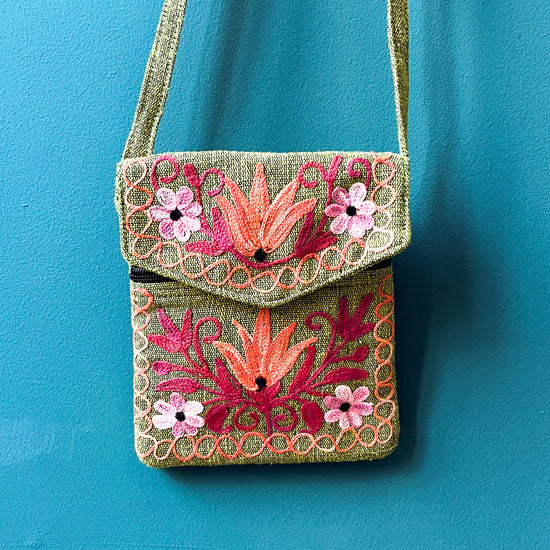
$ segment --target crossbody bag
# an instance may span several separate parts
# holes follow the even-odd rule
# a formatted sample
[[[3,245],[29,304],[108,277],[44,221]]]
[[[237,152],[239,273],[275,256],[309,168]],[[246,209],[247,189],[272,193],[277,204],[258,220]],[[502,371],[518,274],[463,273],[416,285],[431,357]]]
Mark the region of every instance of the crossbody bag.
[[[395,369],[394,293],[391,259],[410,243],[409,190],[409,160],[407,142],[408,77],[408,9],[406,0],[388,0],[388,39],[395,94],[400,152],[298,152],[284,153],[209,151],[153,154],[153,146],[167,96],[186,7],[186,0],[166,0],[149,59],[133,125],[116,176],[116,206],[119,214],[122,252],[130,267],[130,288],[133,335],[135,449],[140,460],[153,467],[263,463],[282,463],[376,459],[388,455],[397,445],[399,430]]]

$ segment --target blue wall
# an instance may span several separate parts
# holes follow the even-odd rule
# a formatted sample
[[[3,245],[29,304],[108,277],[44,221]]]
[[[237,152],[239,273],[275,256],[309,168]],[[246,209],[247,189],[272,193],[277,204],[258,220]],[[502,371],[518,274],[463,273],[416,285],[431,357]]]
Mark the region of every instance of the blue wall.
[[[133,453],[131,343],[127,271],[118,249],[118,228],[113,202],[114,169],[128,132],[162,0],[1,1],[3,32],[0,39],[0,134],[3,156],[1,312],[2,366],[0,370],[0,545],[4,548],[344,549],[393,548],[549,548],[549,377],[550,61],[550,11],[546,2],[411,0],[411,129],[413,245],[395,261],[398,325],[398,378],[402,423],[402,443],[393,456],[375,463],[154,471],[140,464]],[[254,150],[397,149],[383,0],[255,0],[191,0],[168,107],[156,151],[216,148]]]

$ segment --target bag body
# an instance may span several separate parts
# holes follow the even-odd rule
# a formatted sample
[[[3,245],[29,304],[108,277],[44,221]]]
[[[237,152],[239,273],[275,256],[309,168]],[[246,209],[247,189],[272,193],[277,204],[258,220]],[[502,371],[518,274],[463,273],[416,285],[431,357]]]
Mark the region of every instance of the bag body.
[[[117,166],[116,204],[120,220],[122,254],[129,264],[134,353],[135,447],[140,460],[153,467],[358,460],[384,457],[396,447],[399,433],[395,375],[394,304],[391,259],[410,243],[409,192],[409,165],[406,137],[408,35],[406,2],[389,1],[389,37],[397,104],[400,153],[332,152],[276,153],[216,151],[153,154],[153,145],[168,90],[186,2],[166,0],[148,65],[134,124],[122,160]]]

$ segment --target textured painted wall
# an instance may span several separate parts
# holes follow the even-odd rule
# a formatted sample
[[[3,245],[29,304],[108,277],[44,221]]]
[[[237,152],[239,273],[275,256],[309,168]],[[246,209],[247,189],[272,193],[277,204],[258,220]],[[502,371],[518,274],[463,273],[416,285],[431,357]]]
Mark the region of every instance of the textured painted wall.
[[[126,267],[118,251],[117,221],[112,203],[115,163],[121,156],[162,0],[3,1],[0,5],[0,134],[3,156],[1,305],[0,434],[0,546],[4,548],[145,548],[212,549],[301,548],[549,548],[549,404],[550,112],[550,16],[547,2],[411,1],[411,128],[413,245],[395,261],[398,326],[398,377],[402,422],[401,447],[390,457],[378,463],[153,471],[140,464],[133,453],[131,343]],[[190,0],[180,56],[156,150],[216,148],[254,150],[397,149],[383,0],[278,0]]]

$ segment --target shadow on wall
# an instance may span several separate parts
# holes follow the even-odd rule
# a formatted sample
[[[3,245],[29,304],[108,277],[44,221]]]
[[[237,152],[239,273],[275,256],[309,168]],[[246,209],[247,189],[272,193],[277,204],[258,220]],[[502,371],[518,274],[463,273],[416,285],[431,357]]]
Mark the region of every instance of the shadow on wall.
[[[417,26],[426,36],[412,36],[413,41],[424,45],[424,49],[412,47],[412,89],[422,89],[411,97],[411,119],[413,245],[394,261],[397,327],[397,373],[401,428],[400,445],[393,454],[383,460],[371,462],[294,465],[278,465],[268,469],[271,481],[287,484],[297,483],[306,474],[313,477],[330,475],[332,480],[359,479],[379,479],[380,475],[399,476],[408,471],[420,469],[424,461],[425,449],[433,444],[426,435],[435,403],[438,399],[440,373],[446,367],[433,352],[433,343],[450,337],[455,341],[464,341],[473,320],[472,285],[479,273],[486,271],[480,258],[476,254],[464,226],[463,212],[466,207],[462,204],[462,214],[457,216],[455,205],[464,181],[458,169],[460,159],[457,104],[458,82],[452,47],[454,25],[449,5],[441,5],[436,12],[432,5],[419,8],[433,15],[427,25]],[[178,468],[169,470],[168,475],[186,484],[222,481],[230,474],[235,483],[257,480],[257,474],[265,472],[266,466],[231,467],[222,466],[214,468]],[[483,291],[488,302],[496,303],[499,292],[492,280]],[[414,96],[422,96],[422,114],[415,114],[420,108]],[[227,66],[218,77],[222,83]],[[423,67],[426,74],[419,74],[419,67]],[[218,129],[212,125],[209,129],[215,133]],[[416,142],[414,136],[425,135]]]
[[[213,18],[222,23],[218,28],[209,30],[214,36],[205,38],[208,40],[213,39],[216,46],[212,49],[207,47],[203,48],[203,56],[200,62],[199,77],[200,82],[193,99],[194,105],[190,127],[200,131],[191,133],[192,149],[201,150],[216,149],[219,143],[224,144],[222,148],[230,148],[231,141],[225,134],[223,122],[232,119],[240,120],[240,113],[233,111],[228,115],[230,96],[227,92],[228,85],[234,85],[233,78],[239,62],[239,45],[243,40],[246,27],[242,22],[247,18],[253,18],[258,28],[266,28],[269,23],[268,3],[253,3],[234,0],[220,1],[216,9],[222,13]],[[254,84],[254,74],[260,54],[260,48],[247,50],[246,73],[240,74],[238,95],[242,98],[247,98]],[[216,61],[213,65],[211,61],[213,57]]]

